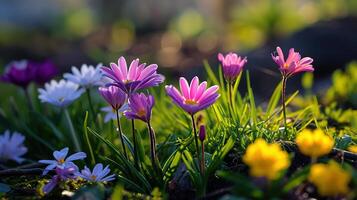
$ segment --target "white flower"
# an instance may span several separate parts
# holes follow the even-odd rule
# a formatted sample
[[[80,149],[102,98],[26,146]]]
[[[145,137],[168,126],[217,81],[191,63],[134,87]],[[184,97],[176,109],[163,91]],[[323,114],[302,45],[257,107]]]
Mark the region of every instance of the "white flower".
[[[100,63],[95,67],[91,65],[83,64],[80,69],[80,70],[74,66],[71,68],[72,72],[73,73],[66,73],[62,76],[69,81],[73,82],[85,88],[90,88],[90,87],[103,85],[103,80],[102,82],[103,76],[101,70],[102,64]]]
[[[110,121],[111,120],[116,120],[117,116],[116,118],[116,113],[114,109],[110,106],[106,106],[108,107],[104,107],[100,109],[102,111],[106,113],[104,118],[104,122],[106,123]],[[118,110],[119,114],[119,117],[123,116],[122,115],[121,113],[128,109],[128,104],[126,103]]]
[[[79,89],[79,85],[69,81],[61,80],[58,82],[54,80],[53,79],[50,83],[46,83],[44,89],[42,88],[38,89],[39,93],[40,93],[39,98],[42,102],[46,102],[59,107],[65,107],[81,96],[81,95],[84,91],[84,89]]]
[[[24,159],[20,157],[25,154],[27,152],[27,148],[25,147],[23,143],[25,139],[25,137],[21,134],[17,132],[15,132],[11,135],[9,130],[6,130],[4,134],[0,136],[0,162],[4,162],[8,160],[13,160],[19,163],[21,163]]]

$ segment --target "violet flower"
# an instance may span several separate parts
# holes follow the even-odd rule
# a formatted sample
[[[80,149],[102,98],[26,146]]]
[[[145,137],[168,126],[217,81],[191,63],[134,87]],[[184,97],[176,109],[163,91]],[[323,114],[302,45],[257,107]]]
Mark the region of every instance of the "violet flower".
[[[143,121],[144,122],[149,122],[151,118],[152,110],[153,107],[155,102],[153,96],[151,95],[146,96],[145,94],[141,93],[139,94],[134,94],[129,97],[128,102],[129,110],[125,111],[124,110],[124,115],[129,119],[138,119]]]
[[[24,159],[20,157],[22,156],[27,152],[27,148],[25,147],[23,143],[25,139],[25,137],[21,134],[15,131],[12,135],[9,130],[6,130],[4,134],[0,136],[0,162],[5,162],[9,160],[13,160],[19,163],[23,162]]]
[[[223,70],[223,73],[226,79],[229,83],[231,83],[236,80],[236,79],[241,72],[244,66],[247,62],[247,58],[245,57],[243,58],[239,56],[235,53],[229,52],[225,57],[223,54],[219,53],[218,56],[218,60],[221,62]]]
[[[156,64],[152,64],[146,67],[145,68],[146,63],[140,64],[138,59],[136,59],[131,62],[129,69],[128,69],[126,61],[124,57],[119,57],[118,64],[110,63],[110,68],[106,67],[102,67],[102,71],[105,73],[103,74],[114,81],[113,84],[117,86],[129,95],[136,92],[137,90],[159,85],[161,83],[164,81],[164,76],[159,73],[158,75],[156,71],[158,67]]]
[[[56,175],[54,175],[50,181],[42,188],[42,191],[46,194],[47,194],[53,190],[58,184],[59,182],[64,181],[68,179],[74,179],[78,176],[76,175],[74,175],[78,172],[78,168],[75,164],[71,163],[73,164],[69,164],[63,168],[57,167],[55,170]]]
[[[23,88],[27,88],[28,85],[34,80],[35,74],[35,68],[31,65],[28,64],[30,63],[26,60],[23,60],[19,61],[14,61],[10,63],[7,65],[4,73],[0,78],[1,81],[14,84]]]
[[[55,169],[57,166],[57,168],[61,168],[63,169],[69,166],[73,166],[74,165],[73,161],[77,160],[81,160],[85,158],[86,158],[86,154],[83,152],[78,152],[67,157],[67,156],[69,149],[70,148],[66,147],[59,151],[54,151],[53,154],[55,160],[40,160],[39,162],[44,164],[48,164],[43,173],[43,175],[46,175],[49,171]]]
[[[116,86],[109,86],[107,87],[99,87],[99,92],[104,99],[111,105],[114,110],[117,110],[121,108],[124,104],[126,100],[127,96],[121,89]]]
[[[58,73],[59,71],[57,67],[55,66],[53,62],[49,60],[46,60],[42,62],[37,62],[29,61],[29,64],[35,67],[35,75],[34,80],[37,84],[42,85],[54,78]]]
[[[192,116],[199,111],[205,109],[215,103],[220,96],[217,92],[219,88],[217,85],[215,85],[207,89],[206,90],[207,82],[205,81],[199,84],[199,80],[196,75],[192,80],[190,86],[185,78],[181,77],[179,82],[180,84],[180,91],[173,86],[169,85],[165,86],[166,92],[171,98],[175,104],[179,106]]]
[[[307,57],[301,58],[301,55],[297,52],[294,51],[294,47],[289,50],[289,54],[286,60],[285,61],[284,55],[281,48],[277,46],[276,50],[278,55],[274,56],[272,53],[272,57],[276,64],[278,64],[280,70],[283,76],[288,77],[289,77],[300,72],[310,72],[314,71],[314,69],[312,65],[313,59],[309,57]]]
[[[86,165],[85,168],[79,173],[78,171],[76,174],[77,176],[82,178],[88,181],[93,182],[107,182],[111,181],[115,179],[115,175],[113,174],[108,176],[108,175],[110,172],[109,166],[107,165],[103,170],[103,166],[101,163],[97,163],[99,164],[96,164],[92,172]]]

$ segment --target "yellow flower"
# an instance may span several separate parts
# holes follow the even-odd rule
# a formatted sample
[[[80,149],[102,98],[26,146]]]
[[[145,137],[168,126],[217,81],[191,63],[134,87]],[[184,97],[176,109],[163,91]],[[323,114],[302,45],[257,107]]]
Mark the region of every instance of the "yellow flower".
[[[353,152],[351,153],[356,153],[357,155],[357,145],[352,145],[348,147],[348,151]]]
[[[334,145],[334,140],[330,137],[324,134],[324,133],[321,129],[311,130],[305,129],[297,136],[296,141],[300,151],[305,155],[315,158],[328,154],[332,149]]]
[[[250,167],[250,172],[251,176],[258,177],[265,177],[270,180],[273,180],[279,177],[279,172],[289,167],[290,163],[289,157],[287,152],[283,151],[278,144],[268,144],[264,139],[258,138],[254,143],[249,145],[245,154],[243,158],[244,163]]]
[[[351,179],[351,177],[350,173],[341,168],[335,161],[331,161],[327,164],[315,164],[311,166],[309,177],[309,181],[313,183],[317,188],[320,195],[325,196],[331,196],[340,195],[348,193],[348,185]]]

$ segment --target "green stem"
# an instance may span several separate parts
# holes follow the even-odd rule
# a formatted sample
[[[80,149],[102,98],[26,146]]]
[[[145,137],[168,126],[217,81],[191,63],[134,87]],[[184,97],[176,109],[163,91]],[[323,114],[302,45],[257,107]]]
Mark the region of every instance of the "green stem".
[[[32,112],[33,110],[34,112],[34,107],[29,93],[28,88],[24,88],[25,97],[26,97],[28,104]]]
[[[67,122],[69,126],[70,131],[72,139],[73,139],[74,145],[77,152],[81,151],[80,145],[77,135],[73,126],[73,124],[69,114],[67,108],[65,108],[64,111]]]
[[[157,167],[156,162],[157,158],[156,153],[156,141],[155,134],[152,129],[150,122],[149,120],[147,123],[147,125],[148,129],[150,138],[150,149],[151,161],[153,166],[156,172],[158,168]]]
[[[89,105],[91,113],[93,117],[93,121],[97,120],[96,119],[96,117],[94,109],[92,102],[90,91],[90,89],[86,89],[86,92]]]
[[[128,159],[128,158],[125,146],[123,135],[121,126],[119,114],[118,110],[116,110],[117,123],[118,127],[119,134],[121,141],[124,154],[125,158]]]
[[[229,107],[230,107],[229,109],[231,117],[233,117],[232,111],[233,109],[232,94],[232,84],[231,82],[227,82],[228,86],[228,91],[229,95],[228,99],[229,97]]]
[[[286,107],[285,103],[286,93],[286,87],[287,77],[285,76],[283,76],[282,83],[282,100],[283,112],[284,128],[285,132],[287,132],[287,128],[286,113]]]
[[[194,138],[196,147],[197,157],[200,164],[200,155],[199,157],[200,152],[198,142],[198,138],[196,128],[195,120],[193,115],[191,115],[192,123]]]
[[[132,119],[132,132],[134,147],[133,149],[134,153],[133,151],[134,155],[134,163],[136,168],[139,169],[138,161],[137,148],[136,136],[135,131],[135,126],[134,119]]]

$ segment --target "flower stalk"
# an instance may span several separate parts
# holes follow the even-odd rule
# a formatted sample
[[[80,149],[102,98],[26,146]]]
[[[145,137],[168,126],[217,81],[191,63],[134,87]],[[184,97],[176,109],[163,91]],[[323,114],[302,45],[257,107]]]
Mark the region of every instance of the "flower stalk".
[[[156,155],[156,139],[155,134],[151,126],[150,120],[149,122],[148,120],[147,125],[149,133],[150,141],[150,155],[153,168],[154,166],[155,171],[159,170],[158,169],[157,163],[158,159]]]
[[[92,102],[91,94],[90,93],[90,89],[88,88],[87,87],[86,92],[88,101],[90,109],[91,112],[93,117],[93,121],[97,120],[96,119],[96,117],[94,109]]]
[[[76,133],[71,119],[68,111],[66,107],[64,110],[65,116],[66,119],[69,127],[71,136],[75,147],[76,151],[81,151],[80,144]]]
[[[125,146],[123,135],[120,121],[119,112],[120,111],[116,110],[117,123],[118,129],[119,134],[122,145],[123,150],[125,158],[128,159],[128,158]]]
[[[286,103],[285,105],[286,101],[285,103],[286,99],[286,89],[287,77],[283,75],[282,82],[282,98],[283,114],[284,128],[285,132],[287,131],[287,127],[286,112]]]
[[[135,130],[135,124],[134,119],[131,120],[132,130],[132,134],[134,147],[133,148],[134,160],[134,164],[137,169],[139,168],[138,160],[137,151],[137,146]]]

